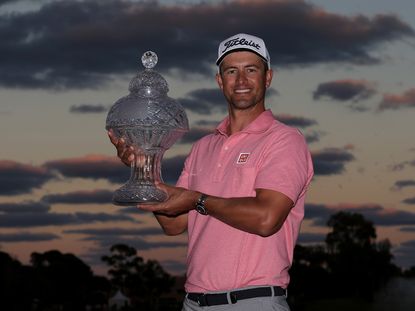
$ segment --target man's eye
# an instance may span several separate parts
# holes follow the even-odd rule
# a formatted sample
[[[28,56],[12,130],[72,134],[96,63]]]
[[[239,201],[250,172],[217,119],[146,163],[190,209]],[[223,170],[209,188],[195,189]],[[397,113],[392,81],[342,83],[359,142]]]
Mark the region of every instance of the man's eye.
[[[254,68],[248,68],[247,71],[248,73],[252,73],[256,72],[256,69]]]
[[[236,70],[232,69],[233,70],[227,70],[226,73],[228,74],[232,74],[236,73]]]

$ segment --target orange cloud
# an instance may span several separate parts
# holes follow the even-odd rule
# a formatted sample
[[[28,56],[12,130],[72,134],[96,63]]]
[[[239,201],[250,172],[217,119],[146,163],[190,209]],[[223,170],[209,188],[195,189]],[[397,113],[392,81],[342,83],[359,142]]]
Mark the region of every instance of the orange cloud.
[[[378,108],[380,110],[392,109],[394,110],[402,108],[415,107],[415,88],[411,88],[403,93],[404,94],[393,94],[387,93],[383,95],[383,99]]]

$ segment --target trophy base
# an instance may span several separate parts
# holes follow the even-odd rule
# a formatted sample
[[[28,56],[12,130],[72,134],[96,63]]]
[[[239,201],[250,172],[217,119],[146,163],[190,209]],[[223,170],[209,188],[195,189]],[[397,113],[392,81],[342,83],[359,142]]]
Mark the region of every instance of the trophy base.
[[[113,199],[113,203],[116,205],[127,206],[131,206],[139,204],[148,204],[164,202],[167,198],[167,194],[163,191],[159,189],[153,184],[141,184],[127,183],[120,188],[114,192]]]

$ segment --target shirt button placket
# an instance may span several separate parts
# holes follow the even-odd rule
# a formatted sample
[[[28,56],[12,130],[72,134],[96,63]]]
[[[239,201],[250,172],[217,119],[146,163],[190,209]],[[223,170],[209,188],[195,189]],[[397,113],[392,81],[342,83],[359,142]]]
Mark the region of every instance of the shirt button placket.
[[[226,155],[223,154],[230,148],[226,145],[224,145],[221,149],[219,158],[216,167],[214,175],[214,181],[218,182],[222,181],[223,173],[223,162],[225,157],[226,159]]]

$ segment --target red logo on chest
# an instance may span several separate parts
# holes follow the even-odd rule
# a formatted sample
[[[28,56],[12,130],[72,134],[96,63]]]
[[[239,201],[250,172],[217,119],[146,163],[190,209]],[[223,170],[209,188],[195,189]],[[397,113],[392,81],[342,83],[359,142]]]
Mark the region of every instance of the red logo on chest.
[[[240,153],[237,161],[237,164],[243,164],[247,162],[249,157],[250,153]]]

